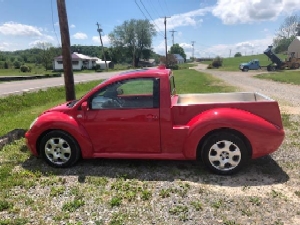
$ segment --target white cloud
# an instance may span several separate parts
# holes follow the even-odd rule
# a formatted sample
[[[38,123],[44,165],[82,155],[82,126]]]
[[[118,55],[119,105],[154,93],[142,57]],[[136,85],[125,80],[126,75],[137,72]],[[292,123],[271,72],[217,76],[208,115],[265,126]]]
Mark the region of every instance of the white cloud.
[[[72,25],[71,23],[70,28],[75,28],[76,27],[73,23]]]
[[[250,23],[255,21],[259,21],[274,20],[279,16],[284,13],[291,14],[296,10],[300,10],[300,0],[242,0],[244,1],[238,0],[218,0],[217,4],[212,11],[213,15],[221,19],[224,24],[237,24]]]
[[[9,48],[10,44],[6,42],[2,42],[1,44],[0,42],[0,50],[5,51],[9,50]]]
[[[103,35],[102,37],[102,41],[104,46],[108,46],[110,43],[109,36],[107,35]],[[93,42],[99,45],[100,45],[100,40],[99,36],[93,36],[92,38]]]
[[[12,22],[5,22],[4,24],[0,25],[0,33],[4,35],[19,36],[32,36],[30,37],[42,36],[42,33],[41,33],[39,28],[32,26],[18,23]]]
[[[167,30],[176,28],[174,27],[191,26],[195,26],[203,22],[203,20],[198,18],[206,15],[206,13],[210,12],[212,9],[212,7],[204,7],[206,8],[199,9],[185,13],[180,14],[176,14],[167,19]],[[164,18],[159,18],[155,20],[154,19],[154,23],[155,27],[159,29],[159,31],[164,31]]]
[[[84,40],[88,38],[88,36],[84,33],[79,32],[71,36],[75,39],[80,40]]]
[[[57,23],[54,23],[54,26],[59,26],[59,22],[55,22]]]

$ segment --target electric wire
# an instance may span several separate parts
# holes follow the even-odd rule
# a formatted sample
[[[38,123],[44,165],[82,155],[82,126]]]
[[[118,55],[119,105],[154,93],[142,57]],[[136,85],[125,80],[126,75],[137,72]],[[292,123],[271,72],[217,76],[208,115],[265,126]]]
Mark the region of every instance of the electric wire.
[[[62,47],[60,42],[59,41],[55,28],[54,23],[53,8],[53,4],[52,0],[51,1],[51,8],[52,22],[54,32],[58,43],[58,46]]]

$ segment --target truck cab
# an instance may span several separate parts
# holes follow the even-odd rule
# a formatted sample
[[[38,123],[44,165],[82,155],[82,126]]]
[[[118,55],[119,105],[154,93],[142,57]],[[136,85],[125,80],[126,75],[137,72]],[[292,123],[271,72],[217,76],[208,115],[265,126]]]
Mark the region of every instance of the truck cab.
[[[246,63],[241,63],[239,67],[239,69],[245,72],[247,72],[249,70],[256,70],[261,69],[260,64],[258,59],[253,59],[255,60],[252,60]]]

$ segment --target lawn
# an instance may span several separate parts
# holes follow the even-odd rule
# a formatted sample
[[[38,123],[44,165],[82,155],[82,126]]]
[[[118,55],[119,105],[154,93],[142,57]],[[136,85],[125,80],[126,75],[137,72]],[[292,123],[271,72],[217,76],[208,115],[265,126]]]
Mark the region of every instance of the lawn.
[[[263,79],[271,80],[279,82],[287,83],[291,84],[300,85],[300,71],[290,70],[284,70],[286,71],[281,71],[264,74],[259,74],[255,76],[256,78]]]

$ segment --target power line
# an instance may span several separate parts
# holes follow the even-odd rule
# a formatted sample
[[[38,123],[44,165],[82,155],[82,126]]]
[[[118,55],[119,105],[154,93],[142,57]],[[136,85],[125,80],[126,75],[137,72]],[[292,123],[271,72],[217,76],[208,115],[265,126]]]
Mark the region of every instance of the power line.
[[[163,32],[159,30],[159,28],[155,23],[147,10],[141,0],[140,1],[144,7],[146,11],[152,20],[152,21],[156,27],[157,27],[159,32]],[[148,20],[149,20],[139,5],[136,0],[135,1],[135,2],[139,9],[143,14],[147,21]],[[164,36],[160,33],[157,33],[162,36]]]
[[[59,46],[61,47],[61,45],[58,38],[55,28],[54,23],[53,9],[53,5],[52,0],[51,1],[51,7],[52,21],[53,28],[57,41]]]
[[[150,14],[143,3],[142,0],[140,0],[140,1],[144,8],[147,13],[156,27],[157,27],[159,32],[161,32],[159,28],[155,22],[154,21]]]

